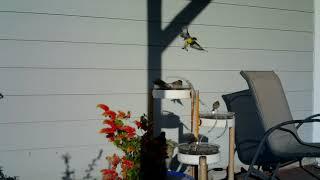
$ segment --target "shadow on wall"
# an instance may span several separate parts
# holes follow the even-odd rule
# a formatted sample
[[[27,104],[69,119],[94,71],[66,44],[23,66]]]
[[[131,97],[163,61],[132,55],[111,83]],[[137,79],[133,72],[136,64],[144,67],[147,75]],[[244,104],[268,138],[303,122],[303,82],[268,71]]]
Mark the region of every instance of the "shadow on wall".
[[[162,70],[162,54],[165,50],[171,43],[180,33],[183,26],[189,25],[204,9],[210,2],[210,0],[191,0],[173,19],[166,27],[165,29],[161,29],[162,17],[162,0],[148,0],[147,4],[148,20],[148,26],[147,24],[148,32],[148,78],[147,82],[148,92],[148,116],[149,120],[153,121],[154,125],[154,135],[157,136],[160,134],[161,129],[161,125],[164,124],[170,128],[179,128],[179,143],[183,138],[183,127],[179,117],[173,114],[166,115],[172,117],[162,117],[161,108],[161,100],[154,103],[151,97],[153,82],[155,79],[160,78],[161,80]],[[177,161],[175,158],[174,162],[176,162],[174,170],[177,168]],[[165,119],[167,121],[160,123],[161,119]],[[154,115],[159,118],[154,119]]]
[[[182,27],[190,24],[207,6],[210,2],[210,0],[192,0],[180,11],[166,27],[165,29],[161,29],[162,17],[162,0],[148,0],[147,4],[148,20],[148,71],[148,94],[151,95],[151,90],[153,86],[153,79],[161,78],[162,72],[161,68],[162,64],[162,54],[175,38],[180,34]],[[152,108],[152,112],[158,117],[162,116],[161,115],[161,101],[155,103],[151,102],[151,98],[149,96],[148,103],[148,113],[149,119],[154,121],[154,124],[162,124],[158,122],[161,118],[154,119],[152,114],[150,113]],[[154,133],[156,135],[160,134],[161,127],[155,126]]]

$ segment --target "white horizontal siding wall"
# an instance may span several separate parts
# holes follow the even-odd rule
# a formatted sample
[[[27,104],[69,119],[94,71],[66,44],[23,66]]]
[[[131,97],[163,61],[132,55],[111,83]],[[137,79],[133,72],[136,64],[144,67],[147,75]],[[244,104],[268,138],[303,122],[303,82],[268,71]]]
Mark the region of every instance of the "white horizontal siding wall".
[[[148,48],[154,51],[159,51],[160,47],[148,47],[147,33],[147,0],[54,0],[31,0],[25,1],[0,1],[0,92],[6,97],[0,101],[0,164],[8,174],[20,176],[22,180],[59,179],[64,169],[61,154],[68,152],[72,155],[71,166],[76,169],[77,177],[81,177],[91,159],[96,156],[100,148],[104,148],[104,156],[116,150],[97,131],[102,127],[100,111],[95,108],[97,103],[108,103],[113,109],[132,110],[134,118],[147,111],[147,68],[156,69],[162,68],[162,79],[172,76],[181,76],[190,80],[201,93],[201,99],[208,104],[219,98],[225,111],[225,106],[220,95],[248,88],[246,84],[239,74],[239,70],[275,70],[283,83],[291,110],[295,118],[301,118],[312,113],[313,37],[313,7],[312,0],[272,0],[266,1],[244,0],[216,0],[208,5],[191,24],[189,28],[190,33],[196,36],[209,52],[205,53],[192,50],[188,52],[181,50],[182,41],[177,37],[162,54],[162,67],[148,67]],[[163,0],[161,26],[166,27],[175,16],[190,1],[182,0]],[[184,107],[164,100],[163,109],[178,114],[183,122],[189,124],[189,101],[183,101]],[[222,161],[219,165],[224,167],[227,163],[227,134],[215,142],[222,144]],[[309,127],[304,127],[301,132],[307,140],[312,134]],[[98,170],[106,166],[106,161],[100,161]],[[218,129],[210,137],[214,137],[222,131]],[[151,43],[155,45],[162,45],[156,41]],[[170,132],[169,137],[175,138]]]

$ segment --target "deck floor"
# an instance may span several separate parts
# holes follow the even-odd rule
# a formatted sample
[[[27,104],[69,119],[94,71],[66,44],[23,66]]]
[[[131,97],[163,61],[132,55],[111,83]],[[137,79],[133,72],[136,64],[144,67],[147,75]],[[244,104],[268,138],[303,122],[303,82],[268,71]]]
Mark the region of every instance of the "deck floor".
[[[309,174],[299,167],[294,167],[286,169],[281,169],[278,174],[277,177],[281,180],[317,180],[317,179]],[[311,165],[304,166],[304,167],[315,174],[320,178],[320,168],[316,168],[316,167],[312,165]],[[235,179],[238,180],[239,180],[243,179],[241,175],[236,175]],[[257,178],[251,178],[250,179],[254,180]]]

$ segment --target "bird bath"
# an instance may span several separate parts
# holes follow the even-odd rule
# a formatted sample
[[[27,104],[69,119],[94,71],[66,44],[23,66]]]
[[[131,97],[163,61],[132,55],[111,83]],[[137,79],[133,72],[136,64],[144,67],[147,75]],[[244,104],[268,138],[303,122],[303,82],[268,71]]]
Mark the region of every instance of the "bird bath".
[[[194,165],[199,165],[199,160],[200,156],[205,156],[207,161],[207,164],[210,164],[215,163],[220,161],[220,156],[219,145],[214,144],[193,142],[194,143],[188,144],[190,143],[185,143],[179,144],[178,149],[178,161],[185,164]]]
[[[213,127],[223,127],[227,125],[227,126],[232,127],[234,126],[234,114],[233,112],[229,112],[217,111],[219,112],[215,112],[214,114],[210,112],[201,112],[199,116],[200,116],[200,126]]]

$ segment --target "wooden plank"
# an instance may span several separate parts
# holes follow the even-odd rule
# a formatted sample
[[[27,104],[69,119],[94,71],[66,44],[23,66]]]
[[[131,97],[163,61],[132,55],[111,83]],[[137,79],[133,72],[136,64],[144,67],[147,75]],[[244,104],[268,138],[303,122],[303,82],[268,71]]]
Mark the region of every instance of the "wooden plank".
[[[104,45],[86,44],[64,44],[56,43],[34,42],[6,41],[0,41],[0,67],[24,67],[47,68],[95,68],[118,69],[148,69],[147,56],[147,48],[140,46],[117,46],[108,44]],[[239,70],[243,69],[252,70],[262,70],[271,69],[279,71],[313,71],[312,63],[313,52],[290,52],[268,51],[257,51],[233,49],[210,49],[208,53],[199,52],[195,51],[191,52],[187,52],[178,47],[173,47],[167,49],[162,56],[162,69],[166,69],[183,70],[187,69],[208,70]],[[160,51],[160,47],[151,47],[152,52]],[[154,67],[152,63],[150,68],[160,68]]]
[[[6,96],[0,103],[0,113],[2,118],[0,120],[1,126],[7,124],[14,123],[18,124],[32,122],[30,123],[57,121],[55,122],[76,121],[98,121],[104,119],[101,113],[103,111],[96,107],[97,104],[104,103],[110,106],[114,110],[131,111],[133,118],[140,117],[143,113],[147,113],[146,94],[116,94],[112,95],[73,95],[51,96]]]
[[[74,70],[66,69],[57,71],[53,69],[49,70],[19,69],[14,70],[10,69],[2,69],[0,72],[0,78],[3,83],[1,89],[4,94],[55,94],[59,93],[76,94],[96,93],[100,94],[109,93],[131,93],[146,92],[146,78],[147,72],[145,71],[134,70],[130,71],[120,71],[88,70]],[[10,76],[10,81],[6,78]],[[140,81],[136,82],[138,78]]]
[[[290,9],[295,9],[305,11],[313,11],[312,2],[301,3],[301,1],[287,2],[289,0],[263,2],[243,0],[242,1],[226,0],[221,0],[209,4],[207,8],[191,23],[196,24],[219,25],[247,27],[253,27],[277,29],[285,29],[303,31],[313,31],[312,13],[308,13],[293,11],[280,10],[277,8]],[[32,0],[27,2],[29,3],[14,1],[4,1],[0,3],[0,10],[5,11],[10,11],[44,13],[87,16],[94,17],[121,18],[140,20],[147,20],[147,1],[143,0],[129,1],[131,0],[116,0],[102,1],[98,0],[87,2],[89,1],[77,1],[73,0],[65,1],[58,0],[53,2],[46,0],[42,1],[36,0]],[[162,5],[162,21],[169,22],[190,2],[184,0],[165,0]],[[249,7],[253,6],[272,7],[270,8],[263,8]],[[179,20],[184,21],[185,17]],[[151,20],[155,20],[154,16]]]
[[[293,10],[302,11],[313,12],[313,1],[311,0],[303,0],[305,1],[297,0],[271,0],[265,1],[247,0],[215,0],[215,2],[236,4],[237,5],[254,6],[270,8],[274,8],[288,10]]]
[[[276,29],[302,31],[313,31],[312,13],[306,13],[291,11],[281,11],[277,9],[269,9],[252,7],[244,6],[236,6],[237,2],[234,1],[228,4],[230,2],[220,3],[217,1],[219,3],[210,3],[203,12],[202,11],[192,23],[193,24],[218,25],[224,26],[247,27],[257,28]],[[163,1],[163,15],[165,20],[168,19],[173,20],[178,12],[186,6],[190,1]],[[180,20],[183,21],[184,17]],[[245,5],[244,3],[241,5]]]
[[[256,51],[233,49],[207,49],[210,51],[208,53],[198,52],[199,51],[185,52],[178,48],[169,48],[163,53],[162,58],[162,69],[186,69],[209,70],[240,70],[268,70],[272,69],[277,71],[312,71],[312,53],[308,52],[288,52],[266,51]]]
[[[146,93],[147,89],[147,72],[142,70],[102,70],[90,69],[86,70],[70,69],[0,69],[0,81],[2,84],[1,91],[4,95],[17,94],[15,95],[32,94],[93,94],[116,93]],[[240,76],[238,71],[163,71],[163,79],[169,82],[175,80],[175,77],[182,77],[192,82],[195,88],[201,90],[201,92],[231,92],[247,88],[247,86],[243,78]],[[286,91],[297,91],[310,90],[312,86],[312,72],[278,72],[278,74]],[[212,83],[208,83],[208,79],[209,77]],[[11,80],[7,80],[9,76]]]
[[[110,44],[101,45],[91,44],[65,44],[57,43],[35,42],[7,41],[0,41],[0,66],[9,67],[15,66],[24,67],[38,67],[61,68],[113,68],[117,69],[121,68],[128,69],[146,69],[147,65],[147,48],[140,46],[117,46]]]
[[[201,90],[201,92],[233,92],[238,90],[247,88],[247,86],[244,79],[240,76],[238,71],[200,71],[196,72],[190,71],[181,72],[177,71],[164,71],[162,76],[168,79],[171,77],[183,77],[189,80],[193,83],[195,88]],[[297,91],[310,90],[310,87],[312,87],[312,72],[276,72],[279,76],[286,91]],[[211,83],[207,83],[210,78]]]
[[[28,11],[32,10],[39,11],[41,10],[46,11],[59,11],[65,13],[73,12],[77,14],[87,14],[94,13],[100,16],[107,15],[122,14],[118,12],[120,8],[127,10],[122,13],[127,16],[131,16],[135,14],[139,17],[145,16],[143,9],[146,4],[146,0],[137,0],[133,1],[127,0],[110,0],[106,1],[100,0],[93,0],[89,2],[85,0],[70,0],[66,1],[62,0],[58,0],[54,1],[46,0],[38,1],[40,0],[30,0],[27,2],[21,2],[17,0],[12,0],[10,1],[5,1],[1,2],[1,10],[15,9],[16,10]],[[288,10],[308,11],[313,11],[313,0],[306,0],[302,1],[298,0],[270,0],[266,1],[246,0],[216,0],[211,2],[212,6],[223,3],[229,4],[232,6],[255,6],[264,8],[274,8]],[[171,3],[179,3],[191,0],[163,0],[164,4]],[[139,10],[141,11],[134,11]]]
[[[73,17],[43,16],[28,14],[2,14],[0,17],[3,26],[0,30],[0,39],[16,39],[39,40],[62,41],[100,43],[130,44],[143,45],[147,45],[147,35],[146,22],[120,21],[116,21],[108,19],[85,19]],[[202,45],[206,47],[231,48],[258,49],[284,50],[301,51],[313,51],[313,35],[309,33],[304,33],[281,31],[275,31],[256,29],[248,29],[228,27],[222,27],[208,26],[206,29],[201,26],[190,26],[190,33],[198,37]],[[171,45],[181,47],[183,43],[181,38],[176,38]],[[150,43],[156,45],[163,45],[162,40],[162,36]],[[128,29],[135,33],[134,37],[131,33],[128,33]],[[166,27],[166,22],[162,24]]]
[[[0,122],[1,126],[26,125],[36,123],[48,124],[52,123],[79,122],[102,121],[101,110],[95,107],[98,103],[104,103],[110,106],[114,110],[131,111],[133,119],[132,120],[147,112],[146,94],[116,94],[112,95],[75,95],[53,96],[13,96],[5,97],[0,103],[0,111],[1,117]],[[297,111],[312,110],[312,92],[307,91],[305,92],[288,92],[286,93],[290,107],[292,112]],[[181,120],[189,121],[190,111],[190,100],[182,100],[182,105],[173,102],[169,100],[161,100],[162,104],[161,108],[165,115],[171,112],[179,116]],[[200,104],[200,111],[210,111],[212,103],[218,99],[220,102],[220,110],[225,111],[226,107],[221,95],[229,93],[200,93],[200,99],[205,104]],[[167,121],[170,116],[164,116],[164,123]],[[155,101],[155,103],[159,103],[159,101]]]

